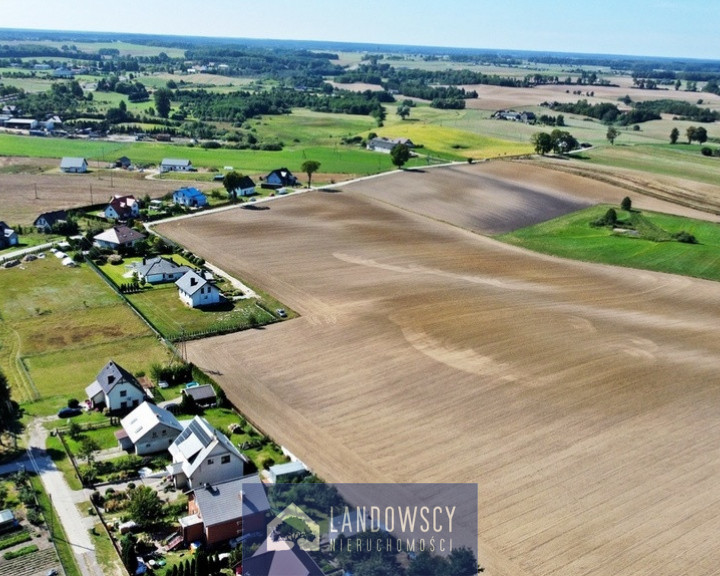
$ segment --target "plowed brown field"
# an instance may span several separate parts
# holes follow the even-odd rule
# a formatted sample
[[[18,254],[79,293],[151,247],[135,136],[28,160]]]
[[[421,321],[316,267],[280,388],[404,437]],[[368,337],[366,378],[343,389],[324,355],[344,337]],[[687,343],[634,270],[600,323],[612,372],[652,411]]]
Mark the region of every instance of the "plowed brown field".
[[[720,574],[720,379],[720,285],[676,276],[568,261],[521,251],[475,233],[494,232],[546,218],[598,200],[620,201],[626,190],[535,167],[508,163],[492,163],[365,180],[330,193],[314,192],[268,202],[266,211],[238,209],[162,225],[159,230],[248,282],[269,291],[301,314],[300,318],[256,330],[187,344],[189,359],[216,375],[229,396],[251,419],[328,481],[437,481],[478,482],[480,559],[488,574],[555,575]],[[673,211],[668,203],[633,196],[634,206]]]

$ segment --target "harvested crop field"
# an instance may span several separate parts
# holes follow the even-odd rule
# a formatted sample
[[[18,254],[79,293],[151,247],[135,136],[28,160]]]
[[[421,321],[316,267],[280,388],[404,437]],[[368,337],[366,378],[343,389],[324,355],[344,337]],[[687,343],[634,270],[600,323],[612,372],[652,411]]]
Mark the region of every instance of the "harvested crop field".
[[[161,225],[159,230],[253,285],[264,288],[303,316],[297,319],[237,334],[187,344],[189,359],[215,375],[230,397],[251,419],[328,481],[478,482],[480,561],[488,574],[581,574],[626,575],[668,573],[719,574],[717,535],[720,531],[720,458],[720,385],[720,291],[716,282],[561,260],[510,247],[475,233],[498,230],[504,217],[512,224],[520,212],[569,209],[596,200],[622,199],[626,190],[524,164],[492,163],[372,179],[330,192],[300,194],[266,203],[267,209],[237,209]],[[638,208],[671,211],[660,200],[633,197]],[[428,193],[437,186],[437,203]]]

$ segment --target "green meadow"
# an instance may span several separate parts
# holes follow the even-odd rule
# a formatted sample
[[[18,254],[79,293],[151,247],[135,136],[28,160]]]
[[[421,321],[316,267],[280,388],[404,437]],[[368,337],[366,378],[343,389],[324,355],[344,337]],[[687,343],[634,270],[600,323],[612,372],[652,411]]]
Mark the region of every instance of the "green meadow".
[[[695,236],[698,244],[690,244],[673,241],[658,242],[616,233],[605,227],[592,227],[590,223],[604,215],[611,206],[599,205],[546,222],[496,237],[498,240],[535,251],[571,259],[683,275],[711,280],[720,281],[720,225],[715,223],[659,213],[647,212],[641,213],[651,224],[667,232],[671,235],[684,231]],[[628,218],[628,213],[616,208],[619,221]]]
[[[26,412],[51,413],[64,406],[69,398],[83,398],[85,387],[90,384],[107,361],[114,359],[132,372],[147,371],[153,362],[162,362],[168,358],[167,350],[150,330],[122,301],[97,274],[84,265],[74,268],[63,267],[57,258],[49,254],[46,259],[34,261],[15,268],[0,270],[0,318],[0,367],[11,383],[13,397],[20,402],[42,400],[37,406],[27,405]]]

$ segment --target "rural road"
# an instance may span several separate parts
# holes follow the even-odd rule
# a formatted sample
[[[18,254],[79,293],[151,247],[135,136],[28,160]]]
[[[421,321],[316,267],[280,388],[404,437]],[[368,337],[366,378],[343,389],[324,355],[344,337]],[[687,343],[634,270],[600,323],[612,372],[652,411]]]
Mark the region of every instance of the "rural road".
[[[48,419],[35,419],[28,428],[28,448],[24,457],[0,467],[0,475],[11,473],[23,468],[35,471],[39,476],[57,514],[57,519],[48,519],[49,523],[59,520],[74,554],[79,568],[83,576],[103,576],[104,572],[98,564],[93,543],[90,538],[88,526],[78,510],[77,504],[89,500],[84,490],[72,491],[66,482],[62,472],[57,469],[54,463],[45,450],[45,443],[49,432],[42,424]]]

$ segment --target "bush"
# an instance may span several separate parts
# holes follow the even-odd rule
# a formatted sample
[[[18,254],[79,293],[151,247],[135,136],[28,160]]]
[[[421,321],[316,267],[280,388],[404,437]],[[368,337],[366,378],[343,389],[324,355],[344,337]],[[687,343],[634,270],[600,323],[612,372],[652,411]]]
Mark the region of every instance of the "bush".
[[[37,545],[30,545],[25,547],[24,547],[14,551],[4,553],[3,556],[6,560],[10,560],[16,558],[38,551],[39,549]]]
[[[27,532],[24,532],[11,536],[0,541],[0,550],[6,549],[21,543],[26,542],[31,540],[31,535]]]
[[[707,156],[712,156],[713,154],[713,149],[710,147],[705,146],[701,148],[701,151],[702,155]]]
[[[620,205],[621,209],[627,211],[631,211],[632,205],[631,199],[630,198],[626,196],[622,200]]]
[[[107,260],[112,265],[117,265],[121,264],[123,261],[123,257],[117,254],[112,254],[114,255],[109,256]]]
[[[28,508],[26,516],[28,521],[35,526],[42,524],[43,520],[41,513],[35,508]]]
[[[673,238],[677,241],[683,243],[698,244],[697,240],[695,236],[685,231],[681,231],[673,235]]]

